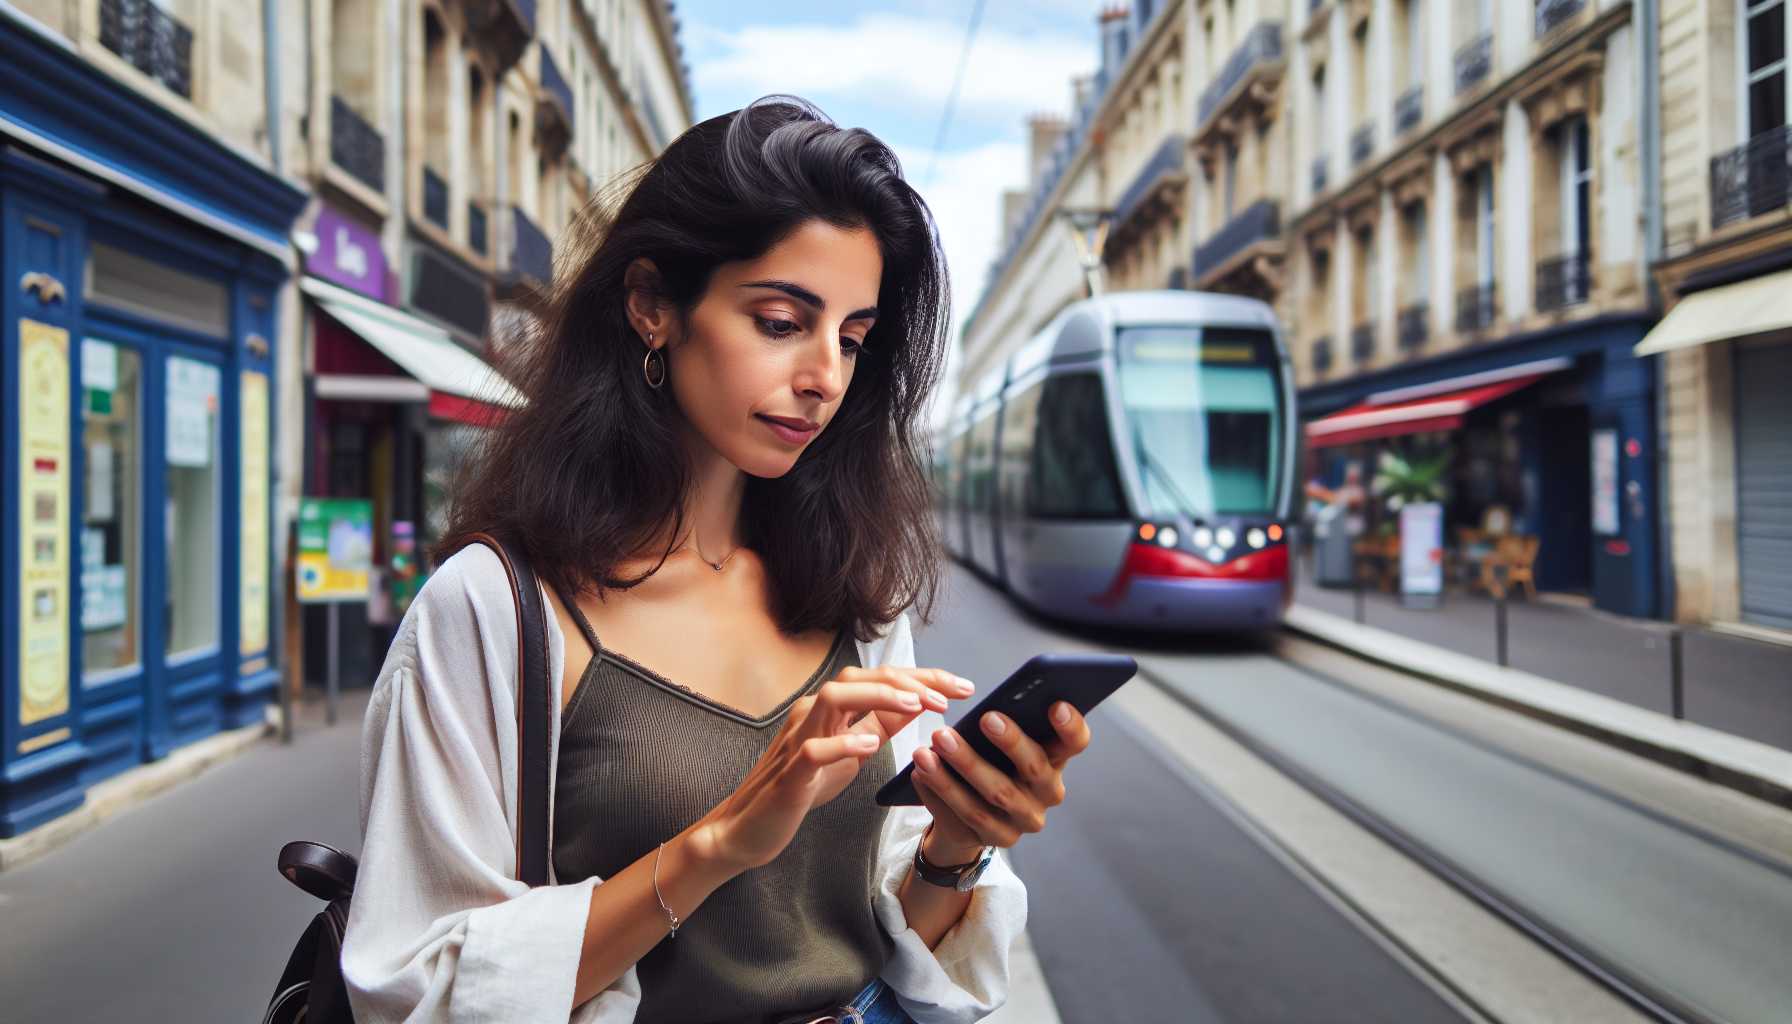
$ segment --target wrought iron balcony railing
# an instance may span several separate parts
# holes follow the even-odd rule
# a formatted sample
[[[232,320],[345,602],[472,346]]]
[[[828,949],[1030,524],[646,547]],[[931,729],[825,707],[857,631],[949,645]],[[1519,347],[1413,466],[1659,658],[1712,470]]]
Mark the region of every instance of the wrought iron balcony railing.
[[[520,209],[511,207],[513,234],[511,256],[511,268],[513,272],[532,277],[544,285],[552,281],[552,244],[543,231]]]
[[[1329,371],[1333,365],[1333,356],[1331,340],[1329,336],[1323,336],[1313,340],[1311,348],[1311,364],[1315,372],[1322,374]]]
[[[1162,183],[1168,179],[1183,172],[1187,147],[1187,138],[1179,134],[1172,134],[1164,140],[1157,150],[1147,161],[1114,205],[1111,223],[1117,227],[1125,225]]]
[[[1219,267],[1254,244],[1275,238],[1279,233],[1279,206],[1274,200],[1260,199],[1242,211],[1195,249],[1193,255],[1193,274],[1198,282],[1204,275]]]
[[[1419,300],[1403,308],[1398,312],[1397,327],[1397,345],[1403,351],[1412,351],[1422,347],[1428,338],[1429,330],[1429,303],[1424,300]]]
[[[1418,126],[1423,117],[1424,92],[1422,83],[1405,90],[1396,100],[1394,114],[1394,134],[1401,135]]]
[[[190,99],[192,95],[192,53],[194,38],[193,31],[151,0],[100,0],[100,43],[135,68],[182,97]]]
[[[1370,119],[1358,127],[1353,133],[1351,138],[1350,153],[1353,166],[1361,165],[1373,154],[1375,142],[1374,122]]]
[[[385,190],[385,141],[382,134],[341,96],[331,96],[330,153],[332,162],[375,192],[383,194]]]
[[[1712,159],[1710,165],[1711,216],[1713,229],[1741,220],[1782,209],[1792,201],[1792,124],[1758,134],[1745,143]]]
[[[1585,252],[1568,254],[1540,262],[1536,269],[1536,306],[1541,311],[1553,311],[1586,302],[1590,296],[1591,270],[1589,257]]]
[[[1257,64],[1282,59],[1283,47],[1281,24],[1277,22],[1261,22],[1251,28],[1238,48],[1230,57],[1219,73],[1201,94],[1198,106],[1197,125],[1205,125],[1223,101]]]
[[[1537,0],[1534,15],[1535,20],[1534,33],[1535,37],[1540,39],[1584,9],[1587,0]]]
[[[1485,32],[1461,47],[1455,52],[1454,63],[1456,91],[1459,95],[1483,80],[1491,72],[1493,37],[1492,32]]]
[[[468,239],[471,249],[480,256],[487,256],[489,252],[489,227],[487,214],[483,205],[475,200],[468,203]]]
[[[1311,170],[1313,195],[1317,195],[1324,192],[1328,184],[1329,160],[1327,156],[1322,155],[1314,159]]]
[[[1465,288],[1458,292],[1455,325],[1456,331],[1460,333],[1474,333],[1493,325],[1496,314],[1495,302],[1496,290],[1493,281]]]
[[[426,166],[423,170],[423,211],[425,219],[445,231],[449,225],[449,190],[447,182],[434,170]]]
[[[1376,324],[1372,321],[1356,324],[1351,330],[1351,354],[1354,361],[1360,364],[1372,361],[1374,356],[1376,344]]]

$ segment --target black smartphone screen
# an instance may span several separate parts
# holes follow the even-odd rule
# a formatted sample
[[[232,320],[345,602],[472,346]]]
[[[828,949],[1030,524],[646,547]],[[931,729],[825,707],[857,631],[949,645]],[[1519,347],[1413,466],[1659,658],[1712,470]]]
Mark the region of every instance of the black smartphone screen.
[[[985,734],[979,724],[982,714],[998,710],[1017,723],[1027,735],[1043,744],[1056,738],[1056,731],[1048,719],[1048,709],[1060,699],[1069,703],[1085,715],[1137,672],[1135,659],[1121,655],[1077,654],[1040,654],[1028,660],[952,726],[975,752],[995,767],[1012,777],[1015,766]],[[912,782],[913,763],[906,766],[875,795],[878,804],[887,806],[917,805],[921,802]]]

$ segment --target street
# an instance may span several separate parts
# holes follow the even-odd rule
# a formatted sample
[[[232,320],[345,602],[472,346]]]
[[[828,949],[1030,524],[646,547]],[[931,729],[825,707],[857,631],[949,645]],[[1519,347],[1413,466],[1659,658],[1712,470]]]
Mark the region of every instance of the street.
[[[1771,1021],[1792,997],[1783,954],[1792,931],[1792,814],[1656,765],[1312,645],[1274,638],[1250,642],[1067,632],[1035,620],[957,566],[935,622],[919,634],[920,663],[948,666],[989,687],[1036,650],[1098,648],[1134,653],[1143,672],[1092,717],[1096,743],[1068,772],[1069,800],[1012,855],[1031,893],[1029,933],[1060,1018],[1068,1024],[1117,1020],[1250,1021],[1641,1020],[1650,1002],[1671,1018]],[[11,1021],[236,1020],[255,1018],[293,940],[316,904],[276,875],[273,854],[289,838],[315,838],[355,850],[358,722],[366,691],[350,691],[339,726],[324,728],[321,705],[308,705],[290,749],[271,741],[111,821],[44,859],[0,876],[0,985],[12,998]],[[1505,918],[1437,876],[1440,869],[1508,904]]]

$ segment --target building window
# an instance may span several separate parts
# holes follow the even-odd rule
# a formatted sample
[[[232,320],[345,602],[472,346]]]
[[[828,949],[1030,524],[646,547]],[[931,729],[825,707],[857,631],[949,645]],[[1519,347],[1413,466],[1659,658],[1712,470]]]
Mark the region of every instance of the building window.
[[[1567,254],[1585,255],[1590,249],[1590,191],[1591,177],[1588,124],[1583,116],[1562,123],[1558,130],[1561,176],[1562,250]]]
[[[1474,171],[1476,223],[1476,284],[1484,286],[1491,285],[1494,279],[1495,234],[1493,173],[1491,164],[1482,164]]]
[[[1788,29],[1785,0],[1744,0],[1742,43],[1744,50],[1744,141],[1787,124],[1788,80],[1787,69]]]
[[[138,595],[142,579],[140,478],[139,474],[142,388],[141,357],[134,349],[88,338],[81,345],[81,406],[83,422],[83,514],[79,544],[83,675],[91,681],[137,664],[141,658],[141,622]]]
[[[220,583],[218,553],[220,546],[219,404],[221,376],[218,366],[172,355],[165,362],[165,410],[166,518],[164,526],[167,576],[165,650],[170,657],[213,646],[219,642]]]
[[[1236,143],[1227,138],[1224,149],[1224,159],[1223,220],[1229,222],[1236,213],[1236,199],[1238,151]]]
[[[1428,224],[1425,204],[1421,201],[1410,204],[1405,210],[1404,219],[1409,251],[1408,272],[1408,294],[1413,301],[1424,301],[1428,295],[1429,258],[1428,249]]]

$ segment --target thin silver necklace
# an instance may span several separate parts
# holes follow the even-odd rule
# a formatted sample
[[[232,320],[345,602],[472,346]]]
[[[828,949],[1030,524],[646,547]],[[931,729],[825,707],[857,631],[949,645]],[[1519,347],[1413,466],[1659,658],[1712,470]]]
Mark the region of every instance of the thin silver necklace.
[[[694,528],[690,534],[690,547],[704,563],[708,565],[716,572],[721,572],[726,564],[740,549],[742,545],[738,545],[732,550],[720,561],[713,561],[704,556],[698,544]]]

